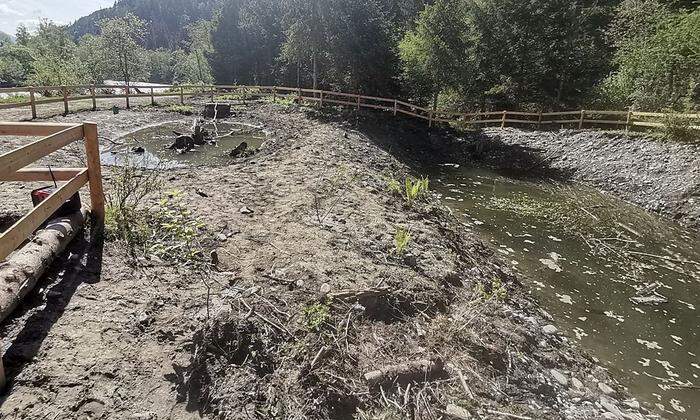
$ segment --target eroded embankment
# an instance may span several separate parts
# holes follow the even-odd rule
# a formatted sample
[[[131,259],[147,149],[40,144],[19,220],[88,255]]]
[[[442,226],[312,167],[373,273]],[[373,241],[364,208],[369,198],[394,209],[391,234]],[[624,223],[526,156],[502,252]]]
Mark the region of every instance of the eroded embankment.
[[[36,418],[57,413],[108,418],[181,418],[200,415],[225,418],[385,418],[408,415],[418,418],[436,418],[449,411],[454,418],[500,418],[505,413],[533,418],[621,418],[623,413],[641,419],[636,401],[625,401],[624,389],[559,334],[519,281],[491,250],[435,200],[428,198],[411,203],[386,189],[390,174],[402,181],[408,169],[384,149],[401,152],[401,139],[374,138],[363,125],[328,123],[295,110],[265,105],[236,113],[235,120],[264,125],[271,137],[255,157],[239,160],[227,167],[168,171],[165,188],[184,190],[187,207],[216,233],[219,241],[217,271],[206,275],[154,259],[130,259],[116,244],[106,243],[100,270],[84,262],[79,249],[49,276],[47,291],[35,295],[33,305],[3,328],[13,343],[9,365],[12,386],[0,409],[3,415]],[[406,255],[396,255],[395,236],[398,227],[411,232]],[[35,334],[26,328],[27,321],[43,328]],[[71,294],[65,295],[61,284],[70,286]]]
[[[689,227],[700,228],[700,143],[690,144],[665,141],[637,134],[611,133],[595,131],[562,130],[558,131],[527,131],[515,129],[485,129],[481,133],[469,135],[451,143],[453,147],[465,141],[466,152],[473,158],[489,166],[505,169],[514,169],[535,174],[542,173],[572,178],[585,182],[644,208],[676,220]]]

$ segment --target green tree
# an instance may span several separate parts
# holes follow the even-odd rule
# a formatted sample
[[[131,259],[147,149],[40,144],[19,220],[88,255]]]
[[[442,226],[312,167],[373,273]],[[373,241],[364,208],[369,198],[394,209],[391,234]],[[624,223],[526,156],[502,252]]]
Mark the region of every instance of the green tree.
[[[105,60],[106,67],[108,72],[122,79],[127,86],[135,79],[148,79],[148,62],[145,50],[141,44],[145,31],[145,22],[129,13],[122,17],[104,20],[100,22],[101,38],[104,50],[106,51]],[[131,107],[127,97],[127,108]]]
[[[107,60],[107,52],[102,38],[91,34],[87,34],[80,39],[77,46],[76,55],[82,67],[82,71],[87,82],[97,84],[103,83],[108,70],[105,64]]]
[[[700,9],[674,11],[656,0],[632,1],[626,0],[618,8],[615,22],[612,26],[610,33],[616,44],[617,50],[613,59],[617,69],[600,85],[598,99],[603,105],[619,107],[631,106],[643,110],[657,110],[665,108],[672,108],[678,110],[690,110],[697,109],[700,103]]]

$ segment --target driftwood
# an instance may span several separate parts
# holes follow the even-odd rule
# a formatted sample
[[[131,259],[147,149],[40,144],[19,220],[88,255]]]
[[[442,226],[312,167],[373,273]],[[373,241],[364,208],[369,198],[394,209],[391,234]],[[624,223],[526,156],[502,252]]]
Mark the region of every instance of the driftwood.
[[[424,381],[444,374],[444,364],[440,358],[433,360],[420,360],[397,365],[390,366],[377,370],[366,373],[364,376],[370,387],[374,387],[396,383],[404,384],[419,381]]]
[[[38,231],[30,242],[10,256],[5,262],[0,263],[0,321],[4,320],[17,306],[26,295],[34,288],[38,281],[53,261],[57,255],[61,253],[82,228],[86,218],[86,212],[83,210],[66,217],[57,218],[48,222],[45,228]]]
[[[342,290],[328,295],[332,300],[345,301],[361,301],[369,299],[374,299],[378,298],[383,297],[391,293],[391,289],[387,287],[383,288],[375,288],[355,290]]]

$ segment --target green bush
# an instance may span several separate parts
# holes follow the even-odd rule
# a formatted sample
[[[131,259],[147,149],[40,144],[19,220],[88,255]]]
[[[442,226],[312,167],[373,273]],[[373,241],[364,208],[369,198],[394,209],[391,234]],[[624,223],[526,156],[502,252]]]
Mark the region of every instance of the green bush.
[[[697,128],[698,120],[689,118],[682,114],[670,112],[664,118],[664,125],[662,132],[665,139],[670,141],[685,142],[696,142],[700,141],[700,129]]]

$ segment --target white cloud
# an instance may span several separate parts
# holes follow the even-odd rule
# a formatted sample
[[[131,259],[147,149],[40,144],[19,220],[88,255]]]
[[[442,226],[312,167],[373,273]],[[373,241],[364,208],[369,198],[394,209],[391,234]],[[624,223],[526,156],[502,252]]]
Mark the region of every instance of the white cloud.
[[[7,15],[22,16],[24,16],[24,14],[12,8],[6,4],[4,3],[0,3],[0,13]]]
[[[66,24],[99,9],[113,5],[113,0],[63,0],[59,1],[53,0],[0,0],[0,30],[9,33],[14,33],[18,24],[24,23],[28,26],[36,26],[36,22],[43,18],[48,19],[60,24]]]

